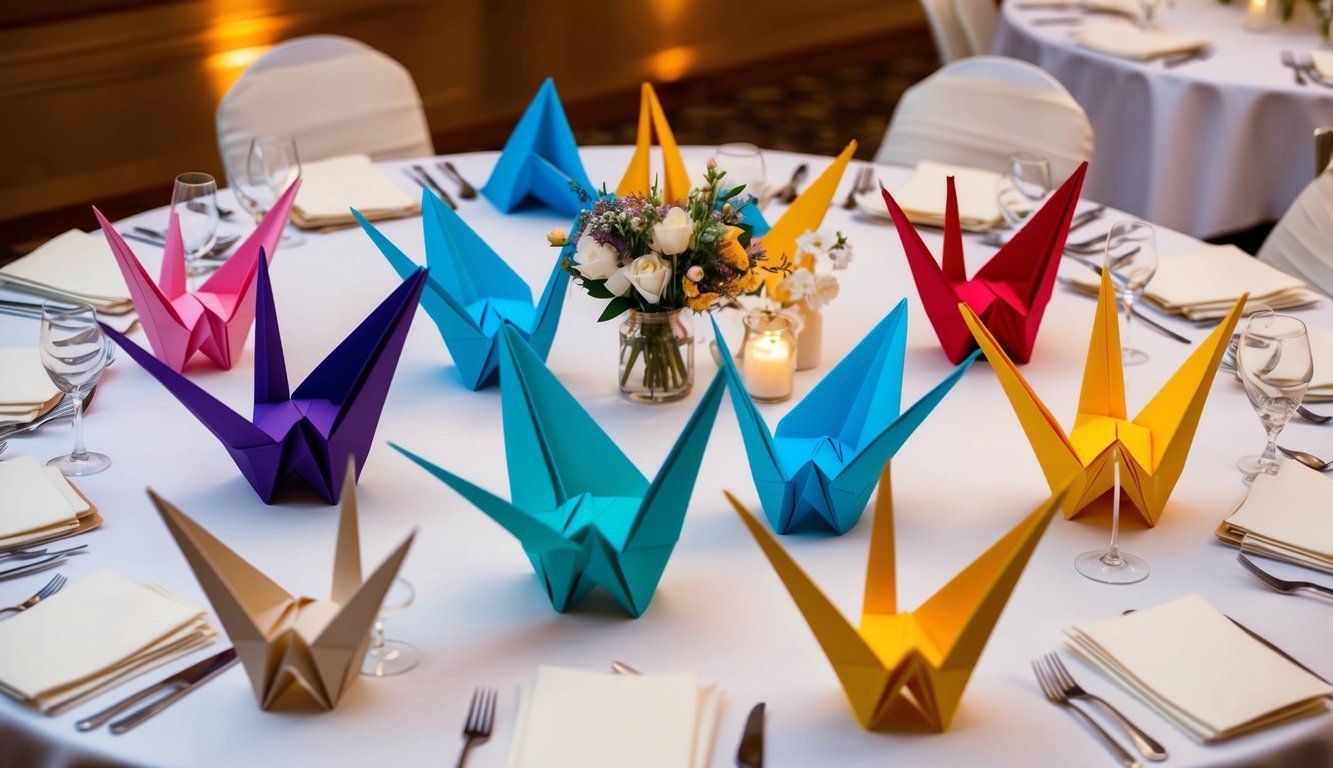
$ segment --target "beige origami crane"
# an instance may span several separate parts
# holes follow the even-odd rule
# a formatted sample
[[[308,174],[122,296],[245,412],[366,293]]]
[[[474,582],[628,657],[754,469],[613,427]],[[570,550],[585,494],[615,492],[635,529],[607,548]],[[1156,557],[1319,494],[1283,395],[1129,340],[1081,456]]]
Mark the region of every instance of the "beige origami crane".
[[[342,493],[331,600],[292,596],[150,488],[148,492],[194,572],[231,639],[246,670],[261,708],[268,709],[282,698],[284,707],[332,709],[357,677],[368,646],[370,628],[415,536],[415,530],[374,571],[368,580],[362,581],[355,490],[355,468],[349,465]]]
[[[1114,481],[1113,449],[1118,447],[1123,469],[1121,488],[1147,526],[1155,526],[1184,467],[1213,378],[1249,296],[1243,294],[1226,317],[1194,351],[1132,422],[1127,416],[1116,298],[1108,273],[1103,271],[1095,320],[1086,363],[1078,411],[1072,431],[1067,435],[972,309],[967,304],[958,304],[965,320],[996,373],[1033,448],[1051,489],[1071,485],[1063,507],[1066,519],[1074,517],[1112,489]]]
[[[913,612],[899,612],[896,599],[894,534],[890,469],[886,463],[881,476],[872,530],[860,629],[855,628],[754,516],[724,491],[790,593],[829,660],[863,729],[881,729],[891,725],[903,710],[897,705],[907,701],[933,730],[944,731],[953,718],[967,682],[1002,611],[1036,545],[1064,495],[1064,489],[1037,508]]]

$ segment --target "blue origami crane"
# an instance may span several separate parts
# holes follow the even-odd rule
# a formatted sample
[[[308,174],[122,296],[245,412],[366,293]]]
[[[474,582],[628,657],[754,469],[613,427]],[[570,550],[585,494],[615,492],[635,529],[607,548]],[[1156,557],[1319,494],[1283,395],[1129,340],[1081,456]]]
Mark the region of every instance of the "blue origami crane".
[[[304,478],[324,499],[336,504],[349,466],[348,457],[354,457],[357,476],[369,452],[384,403],[427,276],[419,267],[325,358],[292,393],[289,388],[267,262],[261,253],[258,264],[255,334],[255,400],[253,421],[246,419],[139,346],[104,324],[103,330],[192,412],[222,443],[261,499],[270,504],[279,483],[292,474]]]
[[[714,328],[735,410],[764,512],[774,530],[784,535],[812,523],[826,526],[841,535],[857,524],[884,465],[957,382],[978,355],[974,352],[941,382],[903,413],[901,409],[901,391],[906,339],[906,300],[902,300],[812,391],[781,420],[772,435],[743,383],[715,321]]]
[[[481,193],[499,209],[508,213],[526,205],[539,204],[570,216],[577,214],[582,206],[579,193],[573,189],[574,184],[589,194],[593,189],[579,155],[576,143],[552,79],[547,78],[517,124]]]
[[[474,390],[496,383],[498,372],[498,331],[505,324],[516,329],[543,360],[550,351],[563,306],[569,274],[556,259],[544,290],[535,307],[528,284],[506,264],[500,256],[448,206],[437,197],[423,190],[423,223],[428,263],[432,270],[420,302],[437,325],[465,385]],[[400,276],[405,278],[419,267],[358,212],[352,213]]]
[[[503,423],[512,502],[500,498],[391,442],[392,446],[460,493],[520,541],[556,612],[565,612],[596,586],[601,586],[634,618],[646,611],[679,535],[703,455],[725,385],[720,374],[714,378],[654,480],[650,484],[512,328],[502,330],[501,361]]]

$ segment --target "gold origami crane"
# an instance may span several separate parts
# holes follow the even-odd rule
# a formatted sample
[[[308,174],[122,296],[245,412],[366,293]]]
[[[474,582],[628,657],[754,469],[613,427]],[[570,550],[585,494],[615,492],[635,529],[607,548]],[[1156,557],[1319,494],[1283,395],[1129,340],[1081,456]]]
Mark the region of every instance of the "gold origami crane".
[[[895,557],[890,467],[886,464],[881,476],[872,530],[860,630],[847,620],[758,520],[730,494],[724,491],[790,593],[829,660],[863,729],[885,729],[898,715],[897,703],[908,701],[934,730],[944,731],[953,718],[967,682],[1002,611],[1036,545],[1066,491],[1062,490],[1023,519],[914,612],[898,612],[895,583]]]
[[[1078,411],[1072,431],[1067,435],[970,307],[959,303],[964,319],[996,373],[1027,436],[1051,488],[1071,486],[1063,508],[1066,519],[1074,517],[1112,489],[1114,482],[1113,450],[1118,446],[1123,468],[1121,489],[1148,526],[1155,526],[1184,467],[1215,372],[1249,296],[1242,296],[1225,318],[1195,350],[1133,421],[1127,419],[1116,300],[1110,276],[1103,271],[1095,320],[1086,363]]]
[[[648,195],[653,185],[653,175],[650,169],[650,162],[652,138],[655,132],[660,147],[665,171],[661,189],[662,199],[668,203],[684,201],[690,189],[689,176],[679,149],[660,103],[651,84],[644,82],[641,87],[641,101],[635,151],[623,177],[616,190],[616,196],[621,197],[637,194]]]
[[[189,517],[149,489],[149,495],[189,563],[233,643],[250,679],[261,709],[269,709],[281,698],[285,707],[332,709],[357,677],[369,642],[369,630],[416,534],[412,533],[362,582],[355,491],[356,468],[350,465],[345,475],[335,557],[331,601],[292,596]]]

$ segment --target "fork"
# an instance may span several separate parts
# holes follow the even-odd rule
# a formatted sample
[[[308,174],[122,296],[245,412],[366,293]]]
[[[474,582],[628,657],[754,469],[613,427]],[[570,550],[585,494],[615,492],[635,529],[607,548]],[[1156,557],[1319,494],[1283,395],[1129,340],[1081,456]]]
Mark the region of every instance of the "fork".
[[[459,187],[459,195],[461,199],[468,200],[476,198],[478,193],[475,188],[461,175],[450,161],[439,161],[438,166],[444,174],[453,180]]]
[[[1285,594],[1294,594],[1303,590],[1308,590],[1327,597],[1333,597],[1333,590],[1325,586],[1303,581],[1291,581],[1279,578],[1263,570],[1243,553],[1238,553],[1237,557],[1239,561],[1261,581],[1275,591]]]
[[[1088,692],[1079,686],[1056,653],[1048,653],[1043,658],[1048,670],[1067,698],[1074,699],[1084,699],[1098,704],[1117,721],[1129,736],[1141,753],[1150,760],[1157,761],[1165,760],[1168,756],[1166,749],[1158,742],[1135,725],[1112,705],[1097,695]]]
[[[457,768],[463,768],[469,751],[474,743],[483,743],[488,740],[491,734],[496,705],[497,695],[496,689],[477,687],[474,691],[463,732],[466,741],[457,763]]]
[[[8,613],[20,613],[34,606],[41,601],[53,595],[62,589],[67,580],[63,575],[57,574],[37,593],[15,606],[0,609],[0,615]]]
[[[12,436],[32,431],[51,421],[74,415],[75,407],[73,401],[66,398],[48,413],[30,423],[5,429],[0,431],[0,439],[6,439]]]
[[[1050,672],[1037,660],[1033,660],[1032,667],[1043,692],[1050,701],[1076,713],[1089,725],[1124,768],[1141,768],[1141,764],[1088,714],[1071,703],[1060,687],[1050,676]]]
[[[1302,86],[1306,85],[1306,81],[1295,55],[1291,50],[1282,50],[1280,53],[1280,60],[1283,66],[1290,68],[1293,71],[1296,84]]]
[[[868,166],[864,166],[859,169],[854,183],[841,207],[848,210],[854,209],[857,205],[856,199],[858,195],[866,191],[874,171]]]

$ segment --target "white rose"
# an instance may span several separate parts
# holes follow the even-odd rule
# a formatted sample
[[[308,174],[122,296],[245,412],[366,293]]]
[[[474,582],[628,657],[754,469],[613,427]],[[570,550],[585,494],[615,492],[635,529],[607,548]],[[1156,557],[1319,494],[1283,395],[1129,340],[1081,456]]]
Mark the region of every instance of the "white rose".
[[[811,309],[818,309],[828,303],[839,294],[840,287],[836,278],[831,275],[823,275],[816,279],[812,288],[806,295],[805,300]]]
[[[658,304],[663,291],[671,275],[671,269],[667,262],[655,254],[651,253],[636,259],[629,265],[620,269],[607,280],[606,288],[616,295],[625,295],[631,286],[639,292],[649,304]]]
[[[574,254],[574,258],[580,275],[588,279],[601,280],[609,278],[618,268],[619,257],[616,251],[608,245],[599,244],[589,233],[585,232],[580,238]]]
[[[798,301],[809,296],[816,286],[816,280],[814,274],[805,268],[795,270],[780,281],[780,289],[790,296],[790,301]]]
[[[669,256],[677,255],[687,250],[694,229],[693,222],[686,211],[678,206],[672,206],[662,221],[653,226],[652,238],[655,249]]]

